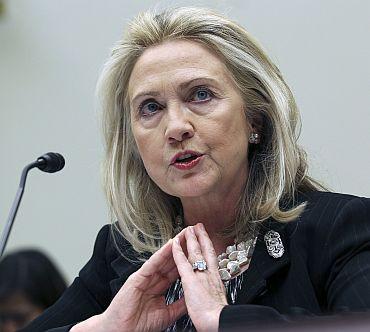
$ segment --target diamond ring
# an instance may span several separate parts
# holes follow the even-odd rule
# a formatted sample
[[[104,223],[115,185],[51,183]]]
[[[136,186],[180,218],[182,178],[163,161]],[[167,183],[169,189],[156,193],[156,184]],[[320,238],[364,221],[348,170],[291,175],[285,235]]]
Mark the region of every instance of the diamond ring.
[[[195,262],[192,265],[193,270],[204,271],[207,269],[207,265],[205,260],[199,260]]]

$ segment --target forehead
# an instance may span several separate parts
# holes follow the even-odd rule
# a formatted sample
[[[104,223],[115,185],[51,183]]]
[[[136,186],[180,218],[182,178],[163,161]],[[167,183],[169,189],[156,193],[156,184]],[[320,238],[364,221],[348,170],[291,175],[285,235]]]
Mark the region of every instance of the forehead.
[[[231,75],[223,61],[219,57],[202,45],[193,41],[177,40],[175,41],[170,41],[148,48],[140,57],[136,63],[131,74],[129,82],[129,93],[130,97],[144,90],[150,89],[160,82],[166,81],[174,84],[198,78],[213,78],[225,83],[231,81]]]

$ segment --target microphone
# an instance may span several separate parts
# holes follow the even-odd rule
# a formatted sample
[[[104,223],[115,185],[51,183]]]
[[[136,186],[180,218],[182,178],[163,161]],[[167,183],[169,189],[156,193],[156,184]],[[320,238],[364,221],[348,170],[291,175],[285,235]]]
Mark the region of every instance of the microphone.
[[[43,155],[37,159],[38,164],[37,167],[41,170],[45,172],[52,173],[57,172],[64,168],[65,164],[65,162],[64,158],[61,154],[57,153],[50,152]]]
[[[10,212],[8,217],[7,222],[1,237],[0,246],[0,258],[2,257],[17,213],[23,194],[26,182],[27,175],[30,170],[36,167],[45,172],[52,173],[60,171],[64,167],[65,163],[64,157],[58,153],[50,152],[41,156],[35,161],[25,166],[22,172],[19,186]]]

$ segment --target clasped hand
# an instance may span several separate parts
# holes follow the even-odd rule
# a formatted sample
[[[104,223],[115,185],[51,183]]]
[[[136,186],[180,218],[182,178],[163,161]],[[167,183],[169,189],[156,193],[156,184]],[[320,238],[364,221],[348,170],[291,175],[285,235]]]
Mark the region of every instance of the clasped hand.
[[[218,331],[219,316],[222,309],[227,303],[224,286],[219,275],[217,257],[211,241],[202,224],[185,228],[180,234],[168,242],[148,259],[137,272],[133,273],[127,280],[104,313],[94,318],[105,331],[162,331],[171,325],[187,312],[198,331]],[[184,297],[171,304],[166,305],[165,296],[168,289],[180,276],[184,293]],[[203,259],[207,262],[207,270],[203,271],[193,270],[192,263]]]

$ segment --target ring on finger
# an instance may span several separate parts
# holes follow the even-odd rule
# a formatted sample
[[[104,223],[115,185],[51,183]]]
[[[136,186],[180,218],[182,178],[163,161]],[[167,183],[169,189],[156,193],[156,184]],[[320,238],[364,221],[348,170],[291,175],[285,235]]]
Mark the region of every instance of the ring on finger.
[[[192,266],[193,270],[203,271],[207,270],[207,264],[205,260],[203,258],[202,260],[198,260],[193,263]]]

